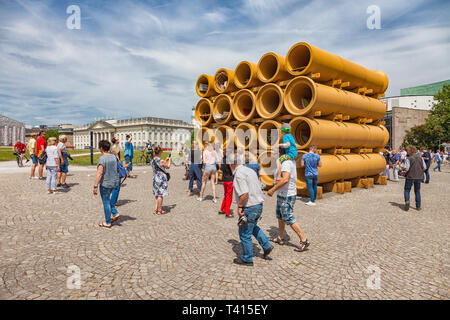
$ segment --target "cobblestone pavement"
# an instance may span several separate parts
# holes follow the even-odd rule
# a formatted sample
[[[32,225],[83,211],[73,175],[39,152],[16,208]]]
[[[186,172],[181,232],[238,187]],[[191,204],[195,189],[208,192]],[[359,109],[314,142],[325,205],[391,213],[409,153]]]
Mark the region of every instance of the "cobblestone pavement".
[[[120,195],[119,210],[123,219],[110,230],[96,226],[104,218],[100,198],[92,195],[94,169],[74,169],[68,179],[71,188],[66,194],[46,195],[44,181],[27,180],[27,172],[0,175],[0,299],[369,299],[449,299],[449,193],[450,171],[447,167],[442,173],[431,173],[431,183],[422,187],[423,210],[404,212],[399,206],[403,204],[403,181],[369,189],[355,189],[343,195],[327,193],[316,207],[306,207],[300,197],[296,203],[295,215],[311,243],[310,249],[304,253],[293,252],[298,240],[292,230],[287,229],[290,245],[276,246],[271,255],[273,260],[262,260],[262,249],[255,242],[254,267],[239,266],[231,263],[241,250],[235,219],[227,219],[217,214],[220,203],[214,204],[209,197],[201,203],[186,195],[187,182],[181,180],[183,168],[171,168],[170,194],[164,204],[171,212],[165,216],[152,215],[153,203],[151,191],[152,173],[148,167],[136,169],[137,179],[126,181]],[[276,235],[275,199],[267,197],[260,226],[267,234]],[[80,269],[81,289],[67,289],[68,267],[73,265]],[[368,270],[379,270],[380,282],[368,282],[373,286],[367,287],[367,278],[376,275]],[[211,186],[207,185],[206,193],[211,195]],[[219,185],[220,197],[223,188]]]

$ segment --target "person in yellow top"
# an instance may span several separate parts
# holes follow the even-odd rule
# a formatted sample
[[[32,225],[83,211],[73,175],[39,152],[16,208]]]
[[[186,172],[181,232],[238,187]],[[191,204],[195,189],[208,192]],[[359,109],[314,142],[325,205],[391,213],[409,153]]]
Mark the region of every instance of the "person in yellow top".
[[[29,141],[27,145],[27,151],[29,154],[32,160],[32,164],[30,174],[29,179],[37,179],[39,178],[35,177],[35,170],[37,166],[38,162],[38,159],[36,155],[35,156],[36,146],[36,141],[37,133],[33,133],[31,134],[31,138]]]

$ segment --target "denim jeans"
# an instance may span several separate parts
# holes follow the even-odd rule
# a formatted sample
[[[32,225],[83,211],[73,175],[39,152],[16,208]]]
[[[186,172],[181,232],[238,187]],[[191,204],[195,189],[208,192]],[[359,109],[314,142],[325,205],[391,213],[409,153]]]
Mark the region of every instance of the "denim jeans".
[[[399,169],[399,165],[393,165],[393,177],[394,181],[398,181],[399,179],[399,174],[398,176]]]
[[[111,212],[113,215],[117,215],[118,213],[117,208],[116,210],[115,206],[117,202],[120,190],[120,185],[117,186],[117,187],[112,190],[110,203],[111,207]]]
[[[111,215],[112,211],[111,204],[111,195],[114,189],[115,188],[105,188],[101,186],[100,187],[100,193],[102,200],[104,209],[105,219],[106,224],[111,224]]]
[[[416,204],[416,208],[420,208],[421,206],[421,197],[420,190],[421,180],[419,179],[406,179],[405,182],[404,190],[404,194],[405,202],[410,201],[410,191],[411,191],[413,184],[414,186],[415,200]]]
[[[47,176],[46,180],[47,190],[56,190],[57,178],[57,166],[49,166],[51,167],[47,167]]]
[[[268,237],[264,233],[257,225],[257,221],[262,213],[263,205],[259,204],[251,207],[244,208],[244,213],[247,217],[247,223],[240,227],[239,228],[239,236],[241,241],[242,251],[241,260],[248,262],[253,262],[253,254],[252,235],[255,237],[264,250],[268,249],[272,246],[269,242]]]
[[[124,157],[126,164],[130,163],[130,165],[126,168],[128,172],[132,171],[133,167],[132,169],[132,159],[134,159],[130,156],[129,155],[125,155]]]
[[[437,164],[435,168],[433,168],[433,170],[434,172],[437,168],[440,173],[441,171],[441,162],[440,161],[436,161],[436,165]]]
[[[429,166],[424,172],[424,179],[423,177],[422,182],[429,183],[430,179],[429,170]]]
[[[310,196],[310,200],[314,203],[316,199],[317,195],[317,190],[318,176],[306,176],[305,178]]]
[[[386,165],[385,169],[382,175],[385,176],[387,176],[387,179],[390,180],[390,170],[389,165]]]
[[[199,193],[200,192],[202,185],[202,166],[203,165],[199,164],[192,163],[189,168],[189,185],[188,190],[192,191],[194,180],[197,180],[197,185]]]

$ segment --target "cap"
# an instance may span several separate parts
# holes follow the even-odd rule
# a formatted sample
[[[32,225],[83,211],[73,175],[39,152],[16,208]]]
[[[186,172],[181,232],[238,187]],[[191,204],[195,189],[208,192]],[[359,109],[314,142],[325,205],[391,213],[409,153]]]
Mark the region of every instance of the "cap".
[[[285,132],[291,132],[291,127],[289,123],[283,123],[281,127],[281,130]]]

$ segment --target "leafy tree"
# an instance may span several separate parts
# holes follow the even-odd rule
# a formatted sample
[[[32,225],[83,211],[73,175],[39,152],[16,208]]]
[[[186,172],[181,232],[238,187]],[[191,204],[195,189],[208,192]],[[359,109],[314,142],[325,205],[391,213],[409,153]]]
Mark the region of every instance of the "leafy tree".
[[[51,137],[57,137],[55,138],[59,139],[59,131],[57,130],[51,129],[46,131],[46,139],[47,139]]]
[[[419,147],[425,146],[423,147],[431,148],[435,150],[441,147],[439,143],[450,142],[450,85],[445,84],[442,89],[433,98],[438,101],[431,110],[429,115],[426,120],[426,123],[422,125],[416,126],[408,130],[403,142],[402,147],[410,144]]]

